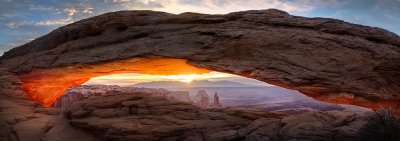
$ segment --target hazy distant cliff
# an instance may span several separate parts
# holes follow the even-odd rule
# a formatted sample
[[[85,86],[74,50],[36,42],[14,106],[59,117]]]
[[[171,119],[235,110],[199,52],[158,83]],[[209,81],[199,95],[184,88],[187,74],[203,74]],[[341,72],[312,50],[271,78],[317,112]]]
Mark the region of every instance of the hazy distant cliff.
[[[132,86],[137,87],[157,88],[177,88],[196,87],[262,87],[258,85],[243,84],[243,83],[228,81],[212,81],[204,80],[200,80],[198,81],[193,81],[189,83],[182,82],[178,81],[156,81],[139,83]]]

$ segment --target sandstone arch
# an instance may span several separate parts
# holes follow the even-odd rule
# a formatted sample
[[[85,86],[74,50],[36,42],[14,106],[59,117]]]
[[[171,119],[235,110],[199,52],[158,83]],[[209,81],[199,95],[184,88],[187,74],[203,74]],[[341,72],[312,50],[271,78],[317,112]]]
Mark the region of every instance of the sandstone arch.
[[[323,18],[309,18],[293,16],[278,10],[271,9],[267,10],[237,12],[224,15],[210,15],[191,13],[185,13],[177,15],[160,12],[146,11],[123,11],[105,14],[80,21],[60,28],[29,43],[6,52],[0,59],[0,66],[8,68],[12,72],[18,73],[24,84],[39,78],[60,74],[56,71],[48,71],[84,65],[103,64],[107,62],[136,58],[171,58],[187,60],[188,64],[201,68],[246,76],[286,88],[297,90],[319,100],[337,103],[345,103],[375,108],[382,106],[389,106],[399,109],[400,99],[400,37],[395,34],[382,29],[352,24],[339,20]],[[33,88],[40,88],[35,83],[31,83]],[[85,78],[72,85],[85,82]],[[66,75],[75,74],[71,72]]]

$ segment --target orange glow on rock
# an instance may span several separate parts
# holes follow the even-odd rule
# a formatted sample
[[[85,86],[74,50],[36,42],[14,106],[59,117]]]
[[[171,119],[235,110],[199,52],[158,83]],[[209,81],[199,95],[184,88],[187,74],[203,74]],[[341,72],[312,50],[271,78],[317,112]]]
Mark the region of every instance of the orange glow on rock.
[[[379,109],[380,108],[390,109],[400,115],[400,101],[398,100],[393,100],[377,101],[373,101],[358,97],[353,96],[355,95],[344,93],[338,93],[340,94],[335,94],[335,96],[326,95],[322,94],[312,98],[321,101],[330,102],[328,103],[343,104],[356,105],[358,106],[370,108],[375,111]]]
[[[355,94],[342,92],[343,93],[338,93],[333,90],[326,89],[322,87],[304,87],[299,91],[301,92],[308,96],[313,98],[316,100],[337,104],[344,104],[355,105],[363,107],[370,108],[375,111],[379,109],[380,108],[392,109],[393,110],[400,115],[400,100],[381,100],[377,99],[371,100],[365,99],[361,97],[357,97]]]
[[[81,85],[91,78],[113,74],[126,73],[153,74],[162,75],[196,74],[201,74],[211,72],[210,70],[203,69],[188,65],[184,59],[156,58],[134,58],[132,59],[120,60],[116,61],[106,62],[100,64],[86,65],[81,65],[79,64],[74,66],[46,69],[35,69],[28,73],[19,75],[19,77],[22,82],[22,88],[32,100],[38,101],[47,107],[52,105],[68,88]]]

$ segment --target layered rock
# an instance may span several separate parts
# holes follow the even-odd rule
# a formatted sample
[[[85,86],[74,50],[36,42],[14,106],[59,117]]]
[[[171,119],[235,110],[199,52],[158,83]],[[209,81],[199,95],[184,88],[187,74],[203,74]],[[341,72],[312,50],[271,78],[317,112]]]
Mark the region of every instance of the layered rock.
[[[260,80],[272,84],[302,92],[319,100],[337,103],[344,103],[376,108],[381,106],[399,108],[400,98],[400,48],[400,39],[398,35],[379,28],[357,25],[334,19],[324,18],[309,18],[294,16],[279,10],[270,9],[266,10],[236,12],[224,15],[211,15],[192,13],[185,13],[177,15],[160,12],[146,11],[124,11],[109,13],[83,20],[60,28],[29,43],[6,52],[0,59],[0,67],[7,67],[10,71],[18,73],[29,96],[47,105],[55,100],[68,87],[82,84],[91,77],[124,72],[139,72],[135,69],[120,70],[120,66],[129,66],[127,62],[117,62],[124,59],[141,58],[175,58],[184,59],[189,64],[197,67],[240,75]],[[49,96],[50,91],[59,93]],[[107,63],[114,64],[104,66],[100,68]],[[138,71],[144,73],[149,71]],[[171,67],[177,69],[181,67]]]

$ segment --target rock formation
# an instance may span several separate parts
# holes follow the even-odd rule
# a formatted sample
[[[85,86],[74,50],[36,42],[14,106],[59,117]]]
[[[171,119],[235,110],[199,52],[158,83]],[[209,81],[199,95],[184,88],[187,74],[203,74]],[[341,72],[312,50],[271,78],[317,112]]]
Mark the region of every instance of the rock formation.
[[[214,97],[213,103],[212,107],[218,108],[222,107],[222,106],[219,100],[218,94],[215,92]]]
[[[194,102],[197,106],[201,107],[206,108],[210,106],[209,103],[209,97],[206,91],[204,90],[199,90],[196,95],[195,97],[195,101]]]
[[[58,99],[52,106],[53,107],[67,107],[72,104],[72,103],[83,99],[83,95],[80,93],[67,93],[65,94]]]
[[[394,33],[378,28],[352,24],[340,20],[325,18],[308,18],[289,15],[285,12],[273,9],[265,10],[236,12],[223,15],[210,15],[194,13],[184,13],[177,15],[160,12],[146,11],[123,11],[109,13],[79,21],[60,28],[48,34],[7,52],[0,58],[0,67],[6,67],[10,71],[19,74],[24,89],[30,97],[46,105],[51,105],[68,87],[80,85],[92,77],[117,73],[129,72],[152,73],[167,73],[163,71],[147,71],[142,67],[130,67],[129,64],[142,65],[152,64],[152,60],[140,62],[139,58],[166,58],[181,59],[188,64],[199,68],[236,74],[260,80],[272,84],[299,91],[316,99],[329,102],[351,104],[374,108],[382,107],[393,107],[399,109],[400,97],[400,55],[400,37]],[[163,67],[160,62],[156,62],[155,68]],[[182,67],[173,66],[172,69],[178,69]]]

